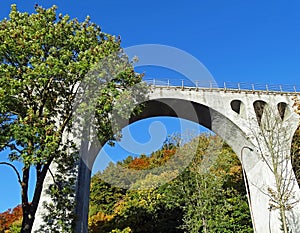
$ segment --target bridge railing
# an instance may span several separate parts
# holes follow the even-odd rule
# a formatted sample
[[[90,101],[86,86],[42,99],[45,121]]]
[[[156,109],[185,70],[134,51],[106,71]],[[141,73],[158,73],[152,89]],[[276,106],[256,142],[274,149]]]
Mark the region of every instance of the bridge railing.
[[[211,81],[195,81],[193,82],[189,80],[177,79],[164,79],[146,78],[142,80],[149,84],[147,85],[154,86],[163,86],[188,88],[211,89],[236,90],[234,91],[258,91],[273,92],[292,93],[292,92],[296,93],[300,93],[300,85],[277,84],[264,84],[260,83],[238,82],[225,82],[221,84],[221,85],[215,82]]]

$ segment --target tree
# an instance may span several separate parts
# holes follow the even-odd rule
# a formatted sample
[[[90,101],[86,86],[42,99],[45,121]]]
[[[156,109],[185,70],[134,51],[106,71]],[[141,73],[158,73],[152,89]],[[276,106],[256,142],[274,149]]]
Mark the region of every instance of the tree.
[[[278,211],[281,223],[282,232],[286,233],[290,232],[290,228],[287,215],[299,201],[296,197],[294,188],[296,183],[294,180],[294,174],[291,163],[291,141],[292,134],[295,130],[290,122],[285,120],[287,115],[288,109],[287,104],[283,103],[279,103],[276,109],[269,105],[263,101],[257,101],[254,105],[254,107],[258,124],[252,126],[250,130],[255,141],[254,145],[256,150],[269,169],[274,179],[274,185],[271,187],[267,187],[267,191],[264,191],[262,187],[257,187],[262,192],[270,198],[269,205],[269,211]]]
[[[134,184],[125,193],[121,193],[122,190],[102,181],[102,174],[98,173],[93,177],[92,182],[89,225],[89,232],[110,232],[128,227],[134,232],[241,232],[252,232],[251,220],[243,183],[241,165],[237,157],[227,145],[222,146],[223,142],[216,136],[201,135],[189,143],[174,147],[178,150],[181,147],[177,156],[177,160],[184,159],[196,149],[198,149],[192,162],[182,173],[177,172],[179,167],[173,166],[169,170],[167,166],[164,173],[149,173],[145,176],[137,177]],[[148,157],[140,156],[150,160],[149,169],[154,164],[161,165],[161,158],[165,157],[172,161],[173,154],[169,159],[170,147],[164,146],[159,150],[154,152]],[[112,172],[112,164],[103,171],[108,170],[110,176],[119,179],[119,172]],[[130,158],[118,163],[127,168],[134,159]],[[162,184],[161,179],[170,181]],[[165,179],[165,177],[172,177],[175,179]],[[127,176],[124,170],[122,176]]]
[[[70,132],[74,126],[73,115],[76,95],[87,75],[92,73],[95,77],[95,72],[90,72],[91,69],[96,70],[96,75],[101,73],[98,64],[110,55],[120,58],[123,53],[120,46],[120,39],[101,32],[100,27],[90,21],[88,16],[83,23],[75,19],[70,19],[69,15],[56,14],[56,6],[46,9],[36,5],[34,14],[18,12],[16,5],[12,5],[8,20],[4,18],[0,23],[0,127],[0,150],[9,149],[9,162],[18,161],[24,163],[21,173],[10,163],[19,177],[18,181],[21,187],[21,195],[23,214],[22,233],[31,232],[45,177],[53,160],[68,160],[69,152],[77,149],[72,138],[65,138],[66,133]],[[97,136],[101,143],[116,139],[109,112],[114,108],[115,100],[124,93],[129,97],[133,98],[128,93],[128,89],[141,81],[141,75],[136,74],[125,56],[125,66],[114,75],[105,75],[95,79],[103,84],[96,94],[99,94],[94,110],[97,127]],[[29,201],[28,192],[31,169],[35,169],[36,175],[33,198]]]
[[[97,212],[101,212],[108,215],[113,214],[116,203],[123,199],[124,195],[125,197],[126,190],[116,187],[114,187],[110,184],[105,182],[100,179],[99,174],[97,174],[92,177],[91,181],[90,200],[90,204],[89,215],[91,216],[97,214]]]
[[[182,228],[187,232],[202,232],[206,233],[211,232],[253,232],[252,227],[249,209],[245,193],[245,188],[243,184],[242,177],[241,165],[237,157],[231,149],[227,145],[219,146],[224,143],[217,137],[202,137],[197,138],[200,147],[195,157],[189,167],[170,185],[171,195],[170,199],[177,200],[181,204],[183,211],[183,221]]]

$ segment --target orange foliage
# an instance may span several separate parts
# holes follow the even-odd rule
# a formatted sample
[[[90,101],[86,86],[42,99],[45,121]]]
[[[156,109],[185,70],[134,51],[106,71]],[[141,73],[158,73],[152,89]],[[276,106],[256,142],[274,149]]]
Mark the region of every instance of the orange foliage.
[[[128,166],[128,167],[133,169],[140,170],[147,169],[149,166],[150,165],[149,158],[135,158]]]
[[[166,162],[176,153],[176,149],[162,149],[161,151],[153,153],[152,154],[150,157],[142,157],[133,159],[128,165],[128,168],[130,168],[138,170],[143,170],[151,168],[153,168],[153,166],[160,166],[164,164]]]
[[[160,166],[164,164],[166,162],[176,153],[176,149],[164,149],[160,151],[158,152],[160,153],[154,153],[149,157],[142,157],[133,159],[128,165],[128,168],[139,170],[143,170],[151,168],[154,166]]]
[[[166,149],[164,150],[163,151],[163,161],[165,162],[169,160],[176,152],[176,149]]]
[[[2,213],[0,213],[0,232],[6,232],[14,222],[18,221],[22,219],[22,206],[20,205],[19,205],[13,209],[14,210],[9,209],[6,211]]]

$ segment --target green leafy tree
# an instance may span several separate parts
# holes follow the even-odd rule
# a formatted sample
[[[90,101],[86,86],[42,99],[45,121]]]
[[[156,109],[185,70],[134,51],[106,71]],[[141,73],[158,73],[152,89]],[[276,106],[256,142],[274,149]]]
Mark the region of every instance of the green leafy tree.
[[[90,216],[89,227],[90,232],[108,232],[128,227],[134,232],[213,232],[253,232],[248,204],[245,189],[243,182],[241,166],[237,157],[230,148],[221,141],[217,136],[202,135],[183,146],[177,156],[178,160],[186,158],[186,154],[197,150],[194,158],[189,166],[181,173],[172,166],[170,170],[165,166],[165,172],[159,173],[151,173],[136,178],[135,183],[131,185],[131,189],[120,195],[118,189],[113,190],[111,185],[101,183],[98,189],[97,187],[102,177],[101,172],[93,177],[91,193],[91,208],[92,212]],[[119,166],[111,164],[104,171],[106,179],[110,175],[110,180],[119,179],[131,175],[132,169],[123,170],[121,177],[117,169],[123,166],[130,167],[130,163],[135,160],[130,157],[119,163]],[[161,159],[165,157],[169,159],[170,153],[174,156],[172,148],[163,146],[161,150],[154,152],[148,157],[142,156],[138,158],[150,160],[149,166],[161,164]],[[110,193],[109,197],[103,198],[104,193]],[[161,180],[168,180],[169,182],[161,184]],[[168,177],[178,177],[173,180]]]
[[[69,151],[77,150],[71,138],[65,140],[64,135],[72,130],[73,124],[72,118],[75,106],[75,99],[79,87],[91,69],[96,70],[96,74],[101,73],[101,66],[95,66],[112,54],[121,54],[120,40],[110,35],[101,32],[100,27],[90,21],[88,16],[83,23],[66,15],[56,14],[56,6],[46,9],[36,5],[34,14],[23,13],[18,11],[16,5],[12,5],[8,19],[3,19],[0,23],[0,113],[0,150],[9,149],[9,160],[23,163],[22,171],[18,172],[12,163],[2,162],[2,164],[11,166],[17,174],[19,183],[21,187],[21,196],[23,212],[22,233],[31,232],[32,227],[41,195],[44,180],[51,164],[55,159],[63,163],[71,157]],[[128,89],[141,81],[141,76],[135,73],[128,60],[122,70],[110,76],[106,75],[94,80],[106,85],[98,91],[99,97],[94,106],[97,134],[100,143],[115,139],[115,135],[111,127],[110,113],[114,106],[116,99],[125,93],[127,97],[126,101],[130,101],[131,96]],[[29,200],[28,191],[30,178],[30,172],[33,168],[35,170],[36,178],[32,200]],[[108,71],[114,64],[106,64]],[[126,57],[122,60],[126,61]]]
[[[110,184],[105,182],[100,179],[99,175],[95,174],[92,178],[91,182],[90,197],[90,206],[89,215],[92,216],[98,213],[99,212],[105,213],[107,215],[113,214],[114,212],[114,207],[118,202],[122,200],[126,193],[126,190],[116,187],[114,187]]]
[[[241,166],[237,157],[227,145],[222,146],[223,142],[219,138],[215,137],[201,136],[191,143],[199,143],[198,152],[189,167],[176,179],[170,183],[169,192],[170,203],[181,206],[183,211],[183,223],[181,227],[185,232],[202,232],[206,233],[211,232],[253,232],[252,227],[250,213],[245,194],[245,188],[242,181],[242,173]]]
[[[100,211],[92,216],[90,216],[89,223],[89,232],[93,233],[104,232],[110,232],[113,230],[130,228],[134,232],[142,233],[161,232],[170,232],[171,233],[180,232],[182,231],[178,228],[181,222],[182,213],[179,208],[171,208],[167,206],[167,203],[162,189],[157,190],[153,189],[149,190],[137,190],[127,191],[126,195],[124,195],[122,200],[114,204],[113,210],[113,214],[106,214]]]
[[[72,157],[70,153],[67,157],[68,159],[64,158],[60,158],[55,160],[56,165],[55,174],[52,173],[54,183],[50,185],[46,192],[50,196],[51,201],[43,202],[43,207],[47,210],[43,217],[43,224],[39,225],[39,230],[43,230],[45,232],[61,233],[62,232],[73,232],[75,222],[73,221],[76,217],[74,212],[75,206],[74,197],[75,199],[76,175],[77,170],[76,163],[78,159],[77,154]]]

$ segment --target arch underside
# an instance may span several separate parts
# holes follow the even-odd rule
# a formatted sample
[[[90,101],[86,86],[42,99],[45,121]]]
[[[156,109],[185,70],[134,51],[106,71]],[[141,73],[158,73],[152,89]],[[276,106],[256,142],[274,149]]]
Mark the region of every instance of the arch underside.
[[[179,99],[154,99],[156,100],[151,100],[145,103],[142,113],[136,116],[132,117],[129,121],[130,124],[143,119],[152,117],[165,116],[176,117],[185,119],[199,124],[211,130],[211,116],[210,109],[206,106],[197,103]]]
[[[185,119],[201,125],[210,130],[219,136],[231,147],[238,157],[242,146],[248,144],[244,132],[235,124],[225,116],[217,111],[202,104],[182,99],[168,98],[162,98],[150,100],[144,103],[143,111],[139,114],[131,117],[128,121],[119,121],[119,125],[121,129],[133,123],[147,118],[163,116],[175,117]],[[91,169],[103,145],[96,143],[91,145],[86,141],[81,143],[81,158],[90,170]]]
[[[152,117],[165,116],[176,117],[185,119],[199,124],[214,132],[219,136],[238,154],[240,148],[241,142],[246,143],[245,135],[240,128],[225,116],[217,111],[209,107],[202,104],[186,100],[169,98],[162,98],[160,99],[156,99],[150,100],[144,103],[144,107],[142,112],[138,115],[131,117],[129,121],[129,124],[136,122],[140,120]],[[240,143],[236,143],[238,138],[239,142]]]

